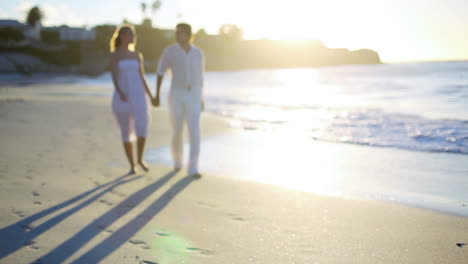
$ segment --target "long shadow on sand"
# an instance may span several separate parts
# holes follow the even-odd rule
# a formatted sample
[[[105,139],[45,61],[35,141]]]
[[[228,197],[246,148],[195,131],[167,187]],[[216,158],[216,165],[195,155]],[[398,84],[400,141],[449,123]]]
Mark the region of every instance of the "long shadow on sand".
[[[188,176],[179,181],[163,194],[146,209],[103,241],[71,263],[77,264],[78,263],[100,263],[107,256],[120,247],[125,243],[150,221],[151,219],[164,209],[173,198],[187,187],[192,181],[196,180],[196,178]]]
[[[172,171],[158,180],[143,188],[133,194],[113,208],[83,228],[75,235],[45,255],[36,260],[35,263],[63,263],[83,246],[95,237],[106,228],[111,225],[147,198],[175,175],[178,171]],[[122,227],[112,233],[112,235],[77,259],[72,263],[98,263],[108,255],[125,243],[136,233],[150,220],[162,210],[173,198],[190,184],[196,178],[192,177],[186,177],[180,180],[162,195],[157,200],[141,213]],[[97,228],[98,225],[103,228]]]
[[[140,176],[128,178],[131,175],[126,174],[105,184],[100,185],[92,189],[74,197],[64,202],[37,213],[19,221],[9,226],[0,229],[0,259],[4,258],[28,244],[32,244],[33,239],[44,233],[53,227],[83,208],[95,201],[100,197],[118,186],[142,177]],[[68,206],[80,201],[93,193],[96,193],[86,200],[67,210],[55,216],[38,226],[31,226],[36,221]]]

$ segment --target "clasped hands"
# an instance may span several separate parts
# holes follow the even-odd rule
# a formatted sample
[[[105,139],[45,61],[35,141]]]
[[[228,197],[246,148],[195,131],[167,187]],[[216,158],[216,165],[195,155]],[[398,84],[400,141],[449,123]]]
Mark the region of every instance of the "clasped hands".
[[[152,105],[155,107],[159,107],[160,103],[160,101],[159,94],[158,94],[150,101],[152,101]]]
[[[153,106],[155,107],[159,107],[160,105],[160,99],[159,94],[156,94],[155,97],[153,97],[151,101]],[[202,101],[201,106],[202,109],[200,110],[204,111],[205,110],[205,106],[204,101]]]

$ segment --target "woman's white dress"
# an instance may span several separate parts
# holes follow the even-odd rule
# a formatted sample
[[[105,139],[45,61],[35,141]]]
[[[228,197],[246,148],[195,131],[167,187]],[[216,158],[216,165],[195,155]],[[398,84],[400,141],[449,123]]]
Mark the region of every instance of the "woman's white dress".
[[[146,92],[143,81],[140,74],[140,64],[138,59],[126,59],[124,60],[120,60],[117,65],[118,71],[117,81],[120,89],[127,96],[127,102],[122,101],[117,91],[115,89],[112,100],[112,108],[120,127],[122,139],[125,142],[135,141],[135,133],[137,137],[147,137],[150,120],[150,99]]]

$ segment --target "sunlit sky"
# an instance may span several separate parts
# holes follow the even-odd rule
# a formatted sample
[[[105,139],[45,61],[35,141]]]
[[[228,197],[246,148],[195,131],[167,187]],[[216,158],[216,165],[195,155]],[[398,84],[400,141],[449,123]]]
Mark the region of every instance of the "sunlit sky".
[[[320,39],[327,47],[352,49],[369,48],[378,51],[383,61],[403,61],[457,59],[468,59],[468,39],[465,28],[468,24],[468,1],[464,0],[287,0],[162,0],[162,6],[156,14],[147,12],[153,19],[155,27],[172,28],[177,23],[183,21],[191,23],[195,30],[203,28],[209,33],[216,34],[221,24],[236,24],[244,29],[246,39],[268,38],[273,39]],[[49,0],[39,1],[17,0],[1,0],[0,18],[4,19],[11,18],[23,21],[27,10],[34,5],[39,5],[45,11],[46,19],[42,22],[45,26],[66,24],[73,26],[83,26],[91,27],[98,24],[107,23],[119,24],[125,18],[134,23],[140,23],[143,17],[140,6],[141,0]],[[153,1],[146,0],[150,5]]]

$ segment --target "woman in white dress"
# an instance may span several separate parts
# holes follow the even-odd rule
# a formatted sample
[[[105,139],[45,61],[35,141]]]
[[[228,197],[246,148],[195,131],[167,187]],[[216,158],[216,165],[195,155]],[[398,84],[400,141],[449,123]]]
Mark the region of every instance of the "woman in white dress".
[[[125,153],[130,165],[130,173],[135,173],[135,164],[133,156],[133,144],[136,133],[137,145],[137,164],[141,166],[143,170],[148,171],[148,166],[143,160],[144,148],[151,118],[150,111],[150,104],[152,96],[145,77],[143,58],[142,54],[134,50],[135,42],[135,29],[131,26],[123,26],[116,29],[110,43],[111,49],[109,64],[113,82],[115,88],[112,100],[112,108],[120,127],[121,135],[124,147]]]

